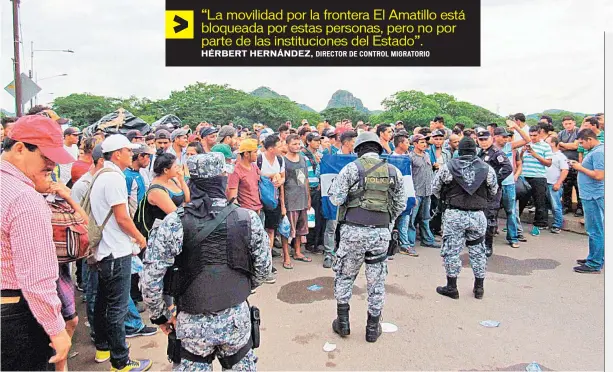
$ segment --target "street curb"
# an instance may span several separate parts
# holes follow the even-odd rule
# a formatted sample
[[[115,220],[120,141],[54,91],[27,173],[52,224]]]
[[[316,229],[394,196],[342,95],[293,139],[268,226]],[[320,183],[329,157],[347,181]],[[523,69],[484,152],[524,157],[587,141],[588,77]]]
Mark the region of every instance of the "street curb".
[[[587,235],[584,225],[580,223],[580,218],[570,214],[564,216],[562,230],[584,235]],[[522,222],[528,224],[532,224],[534,217],[534,213],[530,213],[526,211],[523,212],[520,218]],[[506,219],[506,215],[502,209],[498,215],[500,219]],[[554,219],[549,212],[548,221],[550,227]]]

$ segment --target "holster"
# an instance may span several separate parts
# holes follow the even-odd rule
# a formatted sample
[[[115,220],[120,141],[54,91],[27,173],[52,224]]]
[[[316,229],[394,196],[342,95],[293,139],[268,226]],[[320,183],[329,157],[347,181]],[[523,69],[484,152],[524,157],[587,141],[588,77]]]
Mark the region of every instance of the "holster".
[[[176,336],[176,332],[174,331],[168,335],[168,339],[167,354],[169,362],[177,364],[181,362],[181,342]]]
[[[389,257],[394,256],[399,250],[400,246],[399,237],[399,232],[395,227],[393,231],[392,229],[391,237],[391,241],[390,239],[387,255]]]
[[[163,294],[175,297],[179,296],[181,271],[179,267],[175,264],[175,265],[171,266],[166,272],[163,279]]]
[[[251,336],[253,345],[252,346],[253,349],[258,348],[260,344],[260,326],[261,322],[260,315],[260,309],[255,306],[250,306],[251,328]]]
[[[341,227],[344,223],[344,221],[338,221],[335,232],[335,252],[338,251],[340,245],[341,235],[340,230],[341,232]]]

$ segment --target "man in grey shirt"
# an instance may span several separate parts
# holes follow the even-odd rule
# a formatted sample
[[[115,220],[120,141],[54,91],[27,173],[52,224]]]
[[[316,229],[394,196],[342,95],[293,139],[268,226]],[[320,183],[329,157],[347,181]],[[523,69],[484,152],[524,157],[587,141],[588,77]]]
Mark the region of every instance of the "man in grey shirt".
[[[565,129],[559,132],[558,137],[560,141],[559,146],[560,149],[567,159],[578,161],[579,158],[577,148],[578,150],[578,130],[574,118],[571,116],[565,116],[562,120],[562,124]],[[577,179],[577,171],[571,167],[567,176],[563,183],[563,194],[562,198],[563,210],[563,214],[569,213],[572,209],[572,189],[574,188],[577,196],[579,195],[579,191]],[[577,197],[577,209],[582,209],[581,199]]]
[[[411,141],[414,146],[414,150],[408,154],[411,159],[411,172],[414,185],[416,200],[416,204],[412,211],[408,229],[408,233],[409,247],[407,252],[401,251],[401,253],[414,255],[415,251],[414,247],[416,239],[416,222],[420,225],[421,247],[428,247],[439,248],[430,229],[429,224],[431,218],[430,207],[430,201],[432,193],[432,182],[434,174],[430,157],[426,152],[429,138],[419,134],[411,136]]]

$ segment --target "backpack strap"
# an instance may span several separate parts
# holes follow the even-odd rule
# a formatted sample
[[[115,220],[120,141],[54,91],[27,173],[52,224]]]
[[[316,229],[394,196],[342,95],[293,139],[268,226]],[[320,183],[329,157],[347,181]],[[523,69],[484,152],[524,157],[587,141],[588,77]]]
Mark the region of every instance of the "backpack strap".
[[[282,168],[284,163],[283,161],[283,157],[279,155],[276,156],[279,163],[280,169]]]
[[[257,162],[256,160],[257,166],[261,171],[263,159],[262,158],[262,154],[259,154],[257,157]]]
[[[104,173],[113,172],[118,172],[110,168],[102,168],[95,174],[84,196],[81,204],[84,210],[89,216],[90,218],[94,218],[91,214],[91,202],[90,197],[93,186],[100,175]],[[99,226],[103,229],[110,218],[113,212],[112,207],[108,213],[102,225]]]

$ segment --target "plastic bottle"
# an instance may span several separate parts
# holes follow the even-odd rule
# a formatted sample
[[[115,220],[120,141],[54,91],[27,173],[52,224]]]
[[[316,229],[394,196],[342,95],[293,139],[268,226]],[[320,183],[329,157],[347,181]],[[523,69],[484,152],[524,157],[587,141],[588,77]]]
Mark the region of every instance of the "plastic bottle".
[[[308,221],[308,228],[314,228],[315,226],[315,212],[313,208],[310,208],[307,213]]]

